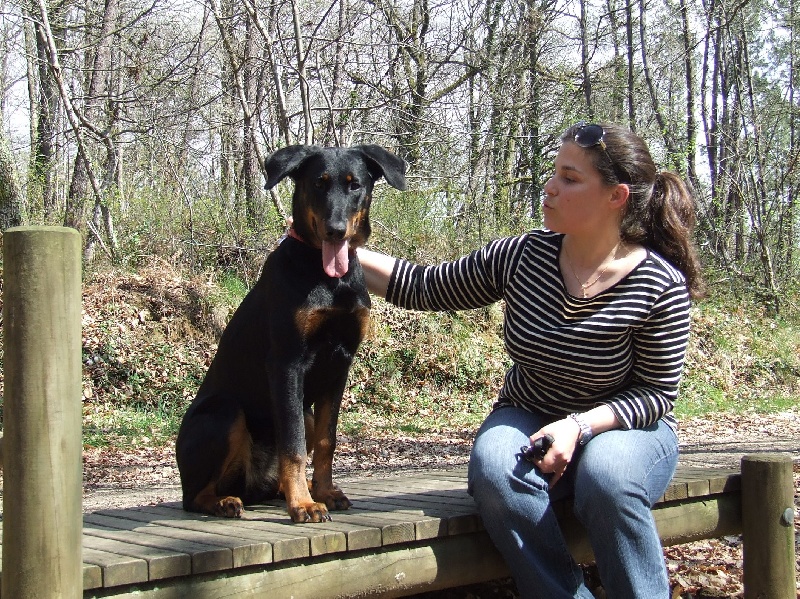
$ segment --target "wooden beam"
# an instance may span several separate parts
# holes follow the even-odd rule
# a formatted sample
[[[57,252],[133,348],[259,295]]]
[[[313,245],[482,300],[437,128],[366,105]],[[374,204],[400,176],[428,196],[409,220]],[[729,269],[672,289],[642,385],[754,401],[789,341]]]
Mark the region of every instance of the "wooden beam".
[[[3,499],[2,598],[39,599],[43,597],[80,597],[83,586],[83,568],[81,556],[82,443],[81,430],[81,238],[77,230],[58,227],[19,227],[6,230],[3,235],[3,309],[5,386],[4,407],[4,486]]]
[[[754,454],[745,456],[741,460],[743,536],[743,575],[746,599],[777,599],[796,597],[795,574],[794,504],[794,486],[792,476],[792,457],[785,454]]]
[[[241,569],[238,574],[198,576],[166,580],[158,584],[136,585],[125,590],[111,589],[87,592],[87,597],[106,597],[164,599],[228,596],[239,599],[259,597],[281,598],[304,597],[319,599],[379,596],[386,599],[465,585],[508,576],[508,569],[485,532],[453,536],[373,550],[369,550],[326,556],[311,560],[306,559],[260,568]]]

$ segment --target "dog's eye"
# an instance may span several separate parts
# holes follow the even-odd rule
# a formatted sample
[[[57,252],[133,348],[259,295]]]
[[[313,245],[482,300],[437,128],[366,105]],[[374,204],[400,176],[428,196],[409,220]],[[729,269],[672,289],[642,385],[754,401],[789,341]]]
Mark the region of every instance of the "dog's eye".
[[[356,181],[350,181],[349,185],[349,189],[352,191],[356,191],[360,189],[362,187],[360,183]]]

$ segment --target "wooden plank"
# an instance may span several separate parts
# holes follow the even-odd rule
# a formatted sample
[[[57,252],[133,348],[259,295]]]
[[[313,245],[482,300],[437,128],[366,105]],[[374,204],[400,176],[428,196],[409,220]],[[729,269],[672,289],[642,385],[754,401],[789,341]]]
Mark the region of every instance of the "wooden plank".
[[[265,527],[272,531],[280,533],[303,534],[308,535],[311,548],[311,555],[322,555],[347,551],[363,545],[367,548],[380,546],[380,531],[373,526],[366,526],[350,524],[339,521],[332,521],[316,523],[293,523],[287,516],[284,504],[267,502],[263,504],[248,506],[239,522]],[[343,511],[332,512],[334,517]]]
[[[698,481],[704,481],[708,484],[706,493],[709,494],[738,490],[740,487],[739,481],[740,477],[738,471],[733,469],[721,468],[683,467],[679,466],[671,484],[678,484],[685,483],[689,485]]]
[[[82,539],[83,547],[115,554],[144,560],[147,565],[147,580],[155,580],[175,576],[187,575],[191,573],[191,559],[189,555],[165,550],[151,546],[134,543],[130,536],[121,540],[104,536],[102,530],[90,527],[85,527]]]
[[[305,538],[310,548],[310,556],[347,551],[347,537],[341,529],[326,523],[292,523],[281,506],[271,506],[264,504],[265,510],[257,517],[253,516],[252,506],[248,506],[242,518],[236,519],[223,518],[186,513],[176,504],[164,504],[141,509],[150,513],[155,513],[170,518],[178,518],[184,520],[196,520],[201,517],[205,523],[223,528],[230,534],[249,539],[261,539],[269,541],[275,534],[295,538],[300,537]]]
[[[684,480],[673,480],[664,493],[661,498],[658,499],[656,503],[665,502],[676,501],[688,498],[689,494],[688,489],[688,483]]]
[[[465,491],[455,490],[441,490],[431,489],[429,485],[419,486],[412,483],[407,484],[403,481],[385,481],[381,486],[375,485],[371,481],[362,483],[353,483],[348,490],[348,497],[355,497],[361,500],[381,500],[382,498],[397,499],[414,502],[421,507],[428,507],[435,509],[445,506],[450,510],[455,509],[461,509],[466,511],[475,509],[475,502]],[[354,505],[357,505],[357,501],[353,500]]]
[[[401,497],[411,499],[434,506],[448,505],[474,509],[474,501],[464,489],[441,488],[437,489],[428,480],[418,484],[413,481],[382,481],[383,483],[380,487],[370,484],[363,485],[356,483],[351,485],[351,493],[359,493],[376,497]]]
[[[369,522],[380,528],[384,534],[385,544],[401,543],[403,538],[410,537],[410,540],[420,540],[445,536],[447,532],[447,522],[445,518],[435,516],[419,510],[404,510],[394,506],[360,501],[343,515],[344,519],[363,522]],[[409,529],[408,524],[412,524],[413,532]]]
[[[106,552],[83,546],[82,551],[82,558],[84,563],[95,564],[101,568],[103,577],[102,584],[107,587],[111,587],[148,581],[148,569],[147,562],[143,559]]]
[[[353,508],[349,510],[345,511],[336,512],[335,516],[339,522],[358,525],[368,527],[372,527],[380,531],[381,537],[381,545],[389,545],[410,542],[415,540],[415,527],[413,522],[409,522],[407,518],[397,519],[389,517],[373,518],[366,514],[362,514],[354,513]],[[273,509],[278,506],[272,506]]]
[[[95,564],[86,563],[84,559],[83,568],[83,589],[85,590],[97,588],[102,586],[103,578],[102,568]]]
[[[252,543],[239,538],[213,532],[204,528],[202,522],[188,520],[184,522],[176,519],[157,518],[150,514],[136,509],[132,510],[99,510],[98,514],[141,521],[146,527],[148,533],[207,545],[215,550],[192,556],[193,562],[192,569],[194,573],[223,570],[233,568],[235,563],[246,562],[249,555]],[[238,557],[234,562],[234,551]],[[182,522],[185,526],[181,527]]]
[[[475,505],[449,504],[440,498],[421,498],[414,496],[377,493],[369,499],[365,492],[361,500],[354,506],[380,514],[393,514],[403,518],[412,515],[420,515],[430,520],[426,526],[432,531],[442,526],[433,520],[445,522],[447,526],[447,534],[461,534],[478,530],[483,528]],[[361,495],[350,493],[356,498]]]
[[[717,493],[740,490],[740,478],[738,470],[729,468],[695,467],[684,466],[679,463],[675,476],[667,493],[670,498],[683,498],[683,492],[688,496],[699,496],[703,494],[702,490],[706,487],[702,481],[709,483],[707,493]],[[434,473],[444,480],[455,481],[461,480],[466,489],[467,466],[457,468],[444,471],[438,471]],[[694,494],[690,495],[689,487],[690,485],[695,489]],[[670,487],[677,484],[676,488]]]
[[[137,508],[133,510],[123,510],[122,514],[145,523],[153,522],[159,524],[167,522],[170,528],[181,528],[201,532],[209,532],[225,536],[267,542],[272,545],[273,561],[277,562],[311,556],[309,535],[298,529],[280,525],[275,528],[267,523],[252,523],[246,519],[232,519],[218,518],[185,512],[180,507],[167,502],[158,507],[171,509],[164,512],[165,516],[152,513],[145,508]]]
[[[710,479],[710,493],[737,492],[741,490],[741,477],[737,472],[736,474],[725,476],[714,477]]]
[[[698,478],[687,481],[687,497],[689,498],[706,496],[710,494],[710,483],[708,478]]]
[[[434,538],[438,536],[457,534],[464,534],[484,529],[474,504],[470,506],[458,505],[450,505],[439,500],[433,502],[420,500],[414,497],[392,495],[380,496],[371,496],[352,491],[349,493],[358,508],[379,514],[405,518],[415,515],[424,515],[429,519],[417,521],[417,539]]]
[[[466,487],[466,480],[461,481],[438,478],[432,474],[427,474],[407,478],[387,479],[381,479],[381,484],[377,485],[370,481],[366,483],[353,482],[348,487],[356,486],[363,489],[373,489],[394,490],[407,493],[422,494],[430,494],[460,500],[471,500]]]
[[[106,527],[98,523],[94,523],[84,518],[83,529],[84,540],[88,538],[94,539],[93,543],[118,543],[121,548],[126,546],[131,548],[129,553],[114,550],[112,545],[105,546],[91,545],[95,549],[100,549],[144,559],[148,562],[150,580],[172,576],[183,576],[192,572],[192,558],[189,551],[202,546],[191,546],[184,542],[175,543],[165,537],[132,531]]]
[[[102,569],[97,565],[94,564],[82,563],[82,587],[84,590],[91,589],[102,586]],[[2,522],[0,519],[0,548],[2,544]],[[1,587],[2,575],[2,560],[0,560],[0,585]],[[2,595],[0,592],[0,598]]]
[[[272,597],[306,596],[324,599],[329,596],[346,597],[366,596],[370,593],[391,597],[467,584],[471,576],[481,581],[506,575],[506,571],[492,567],[486,568],[484,561],[497,560],[505,568],[485,533],[473,533],[369,550],[318,557],[260,569],[246,568],[228,572],[222,579],[216,575],[195,576],[184,580],[185,587],[173,587],[174,579],[166,587],[136,586],[136,595],[123,593],[119,596],[166,598],[200,596],[203,592],[213,596],[224,591],[239,597],[255,597],[261,594]],[[694,500],[660,505],[654,511],[654,517],[666,545],[695,539],[736,533],[740,528],[740,500],[736,494],[715,496],[706,500]],[[575,519],[569,515],[562,519],[573,554],[580,560],[592,559],[584,533],[573,526]],[[426,579],[425,569],[435,567],[426,560],[419,562],[407,552],[424,551],[441,546],[458,557],[456,566],[440,556],[435,559],[437,574]],[[464,539],[484,538],[478,557],[463,553]],[[365,563],[377,559],[377,574]],[[394,578],[393,582],[386,581],[387,570]],[[465,568],[470,571],[466,574],[458,568]],[[350,568],[356,569],[358,573],[351,573]]]
[[[130,532],[136,534],[136,543],[158,547],[168,550],[185,553],[191,561],[191,569],[193,573],[212,571],[224,569],[228,563],[232,563],[231,550],[227,547],[223,547],[205,542],[198,542],[183,535],[176,535],[172,528],[154,525],[133,519],[109,516],[98,513],[94,513],[84,516],[85,527],[102,527],[110,531],[116,530],[121,533]]]

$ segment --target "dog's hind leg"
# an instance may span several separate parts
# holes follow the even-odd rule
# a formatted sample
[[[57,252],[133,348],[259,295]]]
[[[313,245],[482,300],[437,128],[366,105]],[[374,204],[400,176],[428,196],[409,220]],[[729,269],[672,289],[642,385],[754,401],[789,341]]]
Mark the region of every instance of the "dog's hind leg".
[[[194,414],[195,422],[187,426],[188,434],[179,434],[176,453],[183,489],[183,508],[188,510],[226,517],[241,517],[244,505],[240,497],[246,490],[247,471],[251,462],[252,440],[243,414],[240,410],[226,428],[218,413]],[[220,430],[227,432],[222,435],[218,434]]]

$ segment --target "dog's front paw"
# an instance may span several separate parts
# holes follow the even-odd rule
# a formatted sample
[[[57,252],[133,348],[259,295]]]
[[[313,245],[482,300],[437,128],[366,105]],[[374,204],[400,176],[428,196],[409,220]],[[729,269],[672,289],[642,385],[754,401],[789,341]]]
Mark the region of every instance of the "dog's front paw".
[[[229,496],[219,500],[214,507],[214,515],[222,517],[233,518],[241,518],[242,514],[244,510],[242,501],[237,497]]]
[[[324,504],[316,502],[308,502],[289,508],[289,514],[293,522],[297,523],[314,522],[325,522],[331,520],[327,507]]]

